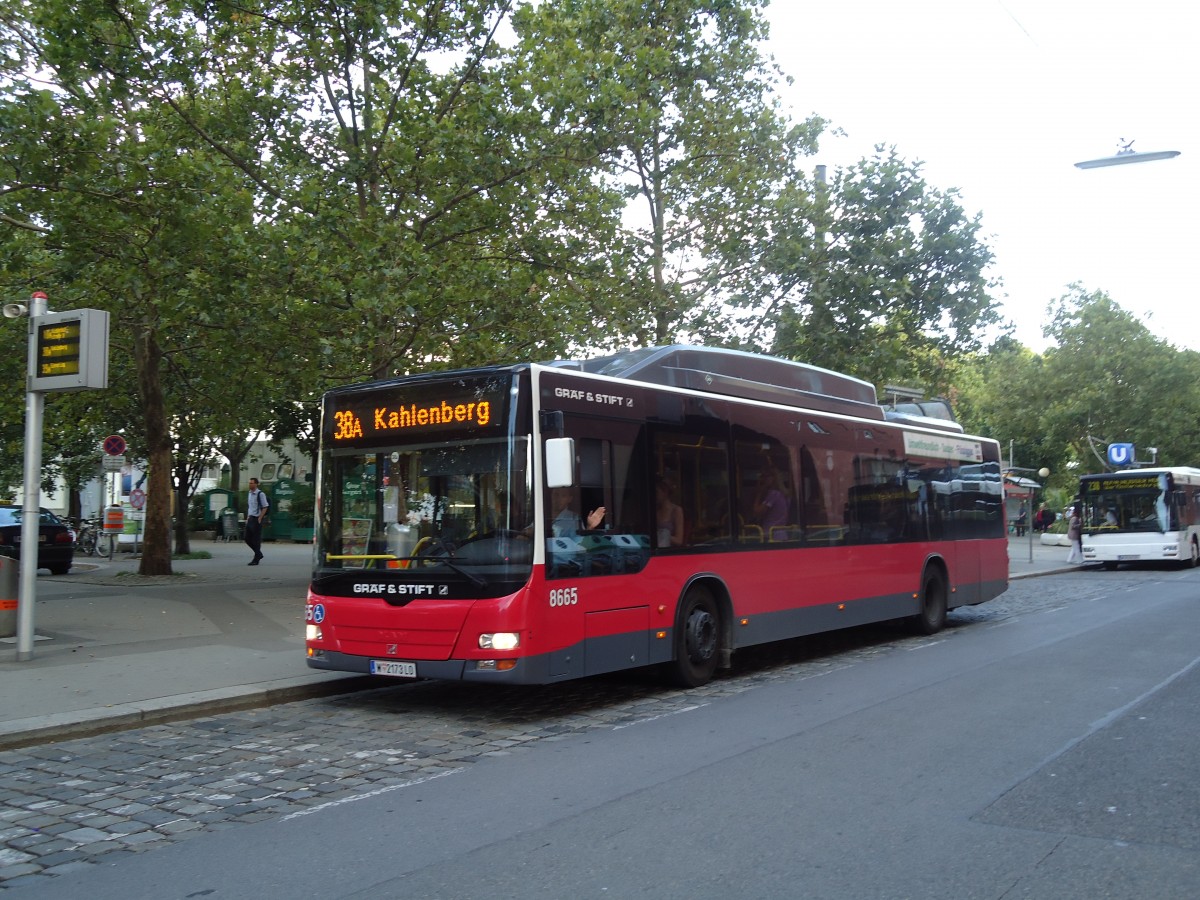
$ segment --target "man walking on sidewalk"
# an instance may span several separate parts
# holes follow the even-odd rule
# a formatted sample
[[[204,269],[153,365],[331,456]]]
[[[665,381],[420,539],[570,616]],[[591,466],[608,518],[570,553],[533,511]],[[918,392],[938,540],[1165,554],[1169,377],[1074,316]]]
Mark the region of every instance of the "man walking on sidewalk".
[[[248,565],[258,565],[263,556],[261,552],[262,530],[262,523],[271,503],[266,495],[259,489],[259,481],[252,477],[249,481],[247,516],[245,531],[245,543],[254,551],[254,557]]]

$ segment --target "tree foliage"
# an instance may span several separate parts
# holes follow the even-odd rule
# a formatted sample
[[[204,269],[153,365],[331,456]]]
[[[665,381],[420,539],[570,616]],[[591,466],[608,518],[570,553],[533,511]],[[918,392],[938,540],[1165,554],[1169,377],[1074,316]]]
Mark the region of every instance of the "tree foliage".
[[[39,239],[50,257],[45,276],[64,305],[80,294],[116,316],[115,345],[132,359],[141,435],[150,470],[143,574],[166,572],[172,423],[201,416],[221,435],[268,424],[269,406],[307,400],[329,381],[376,377],[423,367],[487,362],[516,347],[534,354],[606,326],[604,305],[575,302],[592,291],[607,264],[595,241],[611,208],[597,203],[585,168],[595,154],[593,133],[559,116],[547,121],[519,66],[505,66],[493,37],[504,3],[261,4],[251,9],[228,3],[148,2],[94,4],[57,0],[35,7],[5,0],[5,41],[11,78],[0,100],[15,137],[4,148],[7,224]],[[434,58],[450,54],[460,59],[440,72]]]
[[[922,178],[920,164],[907,163],[893,150],[878,148],[875,156],[835,175],[829,187],[791,194],[786,218],[797,231],[784,236],[771,262],[773,291],[765,305],[750,304],[755,339],[770,340],[776,354],[851,373],[880,385],[889,380],[945,387],[949,362],[982,349],[986,330],[1001,320],[992,292],[997,284],[985,273],[994,255],[981,236],[980,216],[967,217],[954,191],[937,191]]]
[[[999,439],[1006,457],[1019,467],[1051,469],[1051,481],[1069,498],[1078,489],[1078,475],[1108,469],[1105,449],[1110,442],[1133,442],[1138,449],[1138,462],[1177,466],[1200,465],[1200,438],[1194,426],[1200,413],[1200,353],[1176,348],[1153,335],[1140,320],[1102,291],[1089,291],[1077,283],[1050,306],[1051,320],[1046,332],[1054,343],[1040,356],[1007,337],[961,366],[957,381],[956,408],[966,429]]]
[[[1195,465],[1200,463],[1200,437],[1195,424],[1200,417],[1200,353],[1179,350],[1155,336],[1133,314],[1121,308],[1103,291],[1087,291],[1076,283],[1054,305],[1047,333],[1057,345],[1046,352],[1046,379],[1051,389],[1044,412],[1044,424],[1050,439],[1070,447],[1085,470],[1105,465],[1093,450],[1114,442],[1133,442],[1139,450],[1139,461],[1149,461],[1149,447],[1157,447],[1160,465]]]
[[[959,367],[954,396],[956,414],[967,431],[993,437],[1001,442],[1002,456],[1007,463],[1029,469],[1048,468],[1061,477],[1074,457],[1069,447],[1050,433],[1046,412],[1054,400],[1054,389],[1046,374],[1046,360],[1011,338],[1004,338]]]
[[[795,125],[780,113],[776,91],[782,76],[759,50],[765,31],[761,0],[736,3],[707,0],[559,0],[528,8],[516,19],[524,51],[557,86],[556,93],[603,138],[596,181],[606,196],[617,196],[626,212],[622,230],[610,246],[621,275],[618,294],[641,343],[670,343],[683,334],[729,341],[725,300],[757,267],[755,261],[772,240],[775,200],[794,173],[795,160],[814,152],[823,121],[815,117]]]

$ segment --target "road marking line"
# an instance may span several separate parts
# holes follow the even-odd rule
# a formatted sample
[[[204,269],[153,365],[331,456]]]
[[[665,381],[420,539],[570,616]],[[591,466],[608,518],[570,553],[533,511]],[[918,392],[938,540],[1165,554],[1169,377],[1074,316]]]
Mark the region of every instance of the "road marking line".
[[[638,725],[645,724],[676,715],[697,710],[710,704],[705,703],[691,706],[627,723],[615,725],[612,730],[619,730]]]
[[[295,812],[282,817],[279,821],[286,821],[319,812],[331,808],[382,795],[396,790],[421,784],[437,779],[465,771],[463,768],[455,768],[401,783],[382,787],[365,793],[325,803]]]

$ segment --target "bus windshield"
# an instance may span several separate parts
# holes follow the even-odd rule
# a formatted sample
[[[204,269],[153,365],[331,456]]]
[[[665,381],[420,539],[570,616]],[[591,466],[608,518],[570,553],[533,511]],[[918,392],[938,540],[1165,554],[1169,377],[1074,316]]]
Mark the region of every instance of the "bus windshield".
[[[380,452],[337,454],[328,459],[323,473],[324,495],[341,497],[340,508],[323,509],[318,538],[318,569],[414,569],[427,576],[432,568],[472,571],[472,582],[496,577],[503,581],[526,578],[533,559],[527,512],[531,507],[527,470],[528,438],[513,440],[491,440],[439,446],[397,446]]]
[[[1081,494],[1084,501],[1084,529],[1090,533],[1151,532],[1161,533],[1178,528],[1178,511],[1169,501],[1165,475],[1156,474],[1142,477],[1118,476],[1111,477],[1093,476],[1081,480]]]
[[[492,372],[468,377],[449,376],[332,393],[326,399],[318,489],[315,576],[386,570],[402,580],[407,576],[465,583],[492,597],[527,579],[532,568],[530,455],[532,442],[526,428],[514,435],[509,414],[513,374]]]

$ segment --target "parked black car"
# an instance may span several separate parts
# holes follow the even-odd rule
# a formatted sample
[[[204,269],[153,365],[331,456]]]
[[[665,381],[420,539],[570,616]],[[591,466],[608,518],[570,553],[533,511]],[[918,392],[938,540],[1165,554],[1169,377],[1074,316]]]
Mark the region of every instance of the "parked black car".
[[[72,566],[74,547],[74,536],[70,528],[49,510],[40,509],[38,555],[38,568],[48,569],[54,574],[66,574]],[[0,554],[20,559],[23,510],[19,505],[0,505]]]

